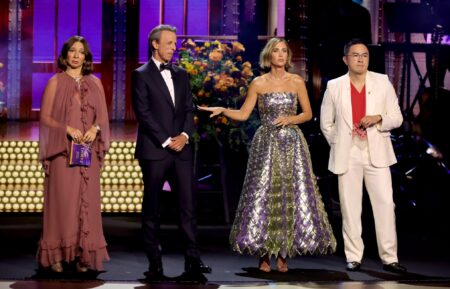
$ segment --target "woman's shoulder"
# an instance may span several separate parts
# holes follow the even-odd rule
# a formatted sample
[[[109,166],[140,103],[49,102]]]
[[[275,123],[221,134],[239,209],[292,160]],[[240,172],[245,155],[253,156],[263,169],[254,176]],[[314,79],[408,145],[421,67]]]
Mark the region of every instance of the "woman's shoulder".
[[[256,88],[259,88],[264,85],[267,80],[265,75],[261,75],[256,77],[251,81],[251,85]]]
[[[253,79],[252,82],[252,83],[259,84],[263,81],[264,81],[264,80],[266,76],[265,74],[258,76]]]
[[[92,81],[97,85],[102,85],[102,83],[100,79],[101,78],[99,78],[93,74],[92,73],[87,75],[86,74],[85,78]]]
[[[62,73],[57,73],[50,77],[50,78],[47,82],[47,86],[56,86],[59,80],[60,80],[61,74]]]
[[[304,78],[297,74],[293,73],[288,73],[288,77],[293,81],[300,84],[300,83],[304,83]]]
[[[90,73],[91,74],[85,75],[86,78],[91,79],[94,81],[100,81],[100,79],[96,76],[94,74]]]

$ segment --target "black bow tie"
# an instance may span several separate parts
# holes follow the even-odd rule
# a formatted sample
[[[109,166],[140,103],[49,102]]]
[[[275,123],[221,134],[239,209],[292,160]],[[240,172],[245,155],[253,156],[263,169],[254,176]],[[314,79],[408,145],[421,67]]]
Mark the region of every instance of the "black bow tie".
[[[159,67],[160,72],[161,72],[166,69],[171,70],[172,68],[172,67],[171,63],[166,63],[168,64],[161,63]]]

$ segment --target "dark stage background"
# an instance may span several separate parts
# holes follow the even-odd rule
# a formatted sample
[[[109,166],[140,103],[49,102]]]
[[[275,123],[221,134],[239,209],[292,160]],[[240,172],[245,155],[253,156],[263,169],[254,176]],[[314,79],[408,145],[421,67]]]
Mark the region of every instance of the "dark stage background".
[[[96,74],[100,77],[105,89],[114,145],[102,174],[102,193],[107,238],[111,239],[112,251],[119,255],[128,240],[135,244],[140,242],[136,226],[142,193],[139,167],[132,156],[136,131],[136,126],[130,100],[131,71],[147,60],[147,34],[152,27],[161,23],[173,24],[178,28],[179,42],[190,38],[200,44],[217,39],[228,44],[239,40],[245,47],[244,59],[252,62],[255,75],[262,73],[256,68],[259,52],[267,40],[274,35],[287,38],[293,50],[294,71],[305,78],[315,118],[301,127],[308,141],[319,185],[336,237],[340,238],[340,216],[336,177],[327,170],[328,146],[319,129],[319,108],[327,81],[344,73],[346,68],[342,62],[342,45],[351,38],[358,37],[370,42],[371,70],[388,74],[396,89],[405,118],[404,125],[391,134],[399,164],[392,167],[399,236],[400,256],[408,260],[439,260],[447,269],[449,262],[450,213],[449,148],[448,136],[450,99],[447,72],[450,66],[448,38],[450,27],[447,16],[450,1],[422,1],[412,4],[402,1],[368,0],[360,4],[350,0],[286,0],[282,1],[258,0],[6,0],[0,2],[0,247],[4,265],[21,254],[20,248],[25,248],[24,264],[31,261],[40,230],[40,212],[38,204],[42,204],[42,174],[35,155],[41,94],[49,77],[57,71],[55,62],[62,44],[70,35],[79,34],[86,36],[93,50]],[[206,138],[198,138],[195,154],[196,161],[198,213],[202,244],[211,250],[227,251],[228,230],[233,220],[245,173],[247,157],[247,146],[231,147]],[[176,245],[172,244],[176,212],[168,203],[172,197],[168,187],[163,197],[162,215],[171,252],[177,252]],[[366,197],[364,201],[364,234],[370,257],[376,259],[375,237],[370,206]],[[342,258],[342,247],[338,247],[337,257]]]

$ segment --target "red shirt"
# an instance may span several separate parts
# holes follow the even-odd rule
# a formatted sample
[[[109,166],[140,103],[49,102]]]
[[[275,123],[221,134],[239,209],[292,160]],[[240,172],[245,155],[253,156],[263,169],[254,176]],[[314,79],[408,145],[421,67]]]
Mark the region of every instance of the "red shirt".
[[[351,97],[352,111],[353,123],[355,124],[359,124],[360,120],[365,116],[366,112],[366,97],[365,84],[363,87],[361,91],[359,93],[352,83],[350,83],[351,87]]]

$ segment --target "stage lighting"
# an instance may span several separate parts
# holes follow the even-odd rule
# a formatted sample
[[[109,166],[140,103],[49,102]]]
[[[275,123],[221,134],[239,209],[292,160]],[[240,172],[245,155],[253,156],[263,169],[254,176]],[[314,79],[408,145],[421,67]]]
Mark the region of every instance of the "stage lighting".
[[[5,162],[0,165],[0,212],[41,212],[43,208],[43,186],[45,175],[41,165],[38,160],[39,154],[37,141],[3,141],[0,147],[0,155]],[[115,212],[119,213],[134,212],[140,212],[141,208],[143,183],[142,185],[142,173],[138,163],[134,158],[135,142],[113,141],[110,150],[106,155],[103,169],[100,174],[101,192],[101,207],[103,212]]]
[[[120,207],[119,204],[116,203],[112,205],[112,211],[115,212],[119,212]]]
[[[426,149],[426,153],[436,159],[441,160],[443,157],[443,155],[440,150],[436,147],[432,145],[431,145]]]

